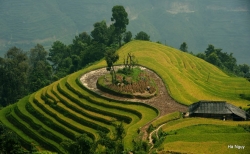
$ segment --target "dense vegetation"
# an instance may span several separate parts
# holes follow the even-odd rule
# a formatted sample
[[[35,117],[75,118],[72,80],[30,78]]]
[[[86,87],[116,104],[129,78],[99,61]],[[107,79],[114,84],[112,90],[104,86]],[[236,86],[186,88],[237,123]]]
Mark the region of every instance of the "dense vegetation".
[[[149,33],[151,41],[159,41],[166,45],[178,48],[181,42],[186,41],[189,46],[189,50],[196,53],[204,51],[208,44],[212,44],[220,48],[229,53],[233,52],[239,64],[245,63],[250,64],[248,55],[250,46],[249,41],[250,37],[249,2],[248,0],[242,0],[238,1],[232,0],[208,1],[198,1],[192,0],[188,1],[178,0],[173,1],[171,0],[146,1],[141,4],[141,0],[111,1],[86,0],[82,1],[54,0],[35,1],[29,0],[22,1],[16,0],[10,1],[1,1],[0,12],[0,23],[1,27],[0,34],[1,38],[0,43],[0,56],[3,56],[10,47],[15,46],[27,51],[38,43],[43,45],[47,52],[55,40],[59,40],[67,45],[71,43],[74,36],[84,31],[90,33],[93,29],[93,22],[104,20],[110,25],[111,8],[118,3],[124,6],[128,14],[129,22],[127,29],[135,35],[138,31],[143,31]]]
[[[37,149],[42,145],[48,150],[64,152],[68,149],[78,149],[82,146],[74,146],[80,143],[96,145],[96,150],[113,152],[117,149],[132,150],[149,150],[145,143],[138,139],[139,128],[146,124],[150,119],[154,119],[158,114],[156,110],[144,104],[132,102],[123,102],[107,99],[86,89],[79,81],[79,76],[92,70],[107,66],[104,59],[57,81],[24,98],[20,99],[18,103],[4,108],[0,111],[1,121],[4,125],[17,133],[20,138],[28,143],[33,143]],[[139,59],[138,64],[142,65],[156,72],[163,80],[171,96],[181,103],[190,104],[200,99],[206,99],[225,100],[237,106],[247,107],[249,101],[243,99],[238,95],[243,92],[248,95],[250,91],[249,82],[242,78],[236,77],[230,77],[214,66],[194,56],[160,44],[146,41],[132,41],[120,48],[117,53],[119,56],[130,53],[134,55]],[[122,139],[123,144],[123,148],[120,146],[117,135],[118,130],[124,130],[119,128],[124,128],[125,134]],[[117,64],[123,64],[124,59],[117,60]],[[207,72],[211,72],[209,81],[207,81]],[[105,141],[111,140],[109,142],[105,142],[100,139],[105,137]],[[81,137],[82,134],[87,134],[88,137]],[[238,89],[230,89],[231,85]],[[230,85],[226,84],[230,82]]]
[[[94,29],[92,30],[90,35],[84,32],[76,36],[75,37],[70,45],[66,45],[59,41],[55,41],[49,50],[49,52],[45,50],[43,46],[38,44],[28,52],[24,52],[22,49],[15,47],[10,48],[6,53],[4,58],[0,58],[0,72],[1,76],[0,83],[0,106],[5,106],[14,103],[19,99],[28,94],[34,92],[43,87],[53,82],[90,64],[103,58],[106,51],[108,50],[112,50],[116,51],[121,44],[123,34],[127,32],[124,36],[124,42],[130,42],[132,35],[130,31],[126,32],[126,28],[128,23],[127,14],[123,6],[115,6],[112,11],[113,11],[112,20],[114,23],[109,26],[103,21],[94,23]],[[121,20],[119,19],[123,16],[125,17]]]
[[[48,53],[39,43],[27,53],[18,48],[14,47],[8,50],[5,57],[0,59],[0,69],[1,77],[0,98],[1,106],[8,106],[0,110],[0,119],[3,124],[0,129],[1,133],[0,140],[4,141],[7,128],[7,133],[12,136],[0,145],[6,147],[5,151],[14,150],[22,152],[21,148],[24,147],[28,150],[37,150],[42,148],[60,153],[116,153],[123,152],[146,153],[150,150],[147,142],[141,140],[140,128],[153,119],[157,117],[158,113],[157,109],[142,103],[112,100],[95,93],[83,86],[79,79],[81,75],[95,69],[106,67],[111,74],[112,84],[121,81],[125,83],[129,81],[115,73],[114,64],[124,64],[129,68],[130,64],[126,63],[126,59],[118,58],[127,55],[133,55],[139,58],[136,64],[144,66],[152,70],[162,78],[169,93],[175,100],[185,105],[189,105],[196,101],[205,99],[214,100],[225,100],[235,105],[245,109],[249,108],[250,82],[242,78],[228,75],[216,67],[205,62],[205,60],[230,73],[249,78],[249,66],[245,64],[238,66],[232,54],[223,53],[220,49],[216,49],[210,44],[204,54],[197,54],[199,58],[187,53],[187,43],[183,43],[180,49],[185,52],[157,43],[149,42],[150,36],[142,31],[135,36],[135,40],[147,40],[130,42],[133,34],[125,29],[128,22],[126,10],[121,6],[115,6],[112,10],[113,14],[111,20],[115,22],[108,27],[105,21],[96,22],[90,35],[84,32],[75,37],[72,44],[66,45],[59,41],[54,42]],[[176,141],[181,138],[193,142],[201,141],[196,139],[187,139],[191,136],[184,136],[188,131],[182,124],[183,128],[173,129],[175,131],[169,133],[165,125],[160,132],[159,140],[154,136],[155,147],[159,146],[163,149],[172,150],[165,147],[165,145]],[[228,130],[246,135],[250,127],[229,127],[233,123],[227,123],[223,126],[214,126],[218,123],[209,121],[208,128],[215,131],[219,129]],[[152,130],[164,123],[180,118],[180,113],[177,112],[160,118],[151,125]],[[195,127],[192,122],[189,126],[200,133],[204,126]],[[226,141],[226,137],[219,133],[221,141]],[[235,136],[239,142],[243,143],[240,136]],[[119,72],[125,74],[129,71],[125,69]],[[116,15],[124,17],[122,22]],[[6,146],[10,142],[15,148]],[[124,42],[129,44],[122,46],[122,37]],[[169,140],[163,137],[170,135]],[[174,148],[178,145],[173,144]],[[8,105],[16,102],[16,104]]]

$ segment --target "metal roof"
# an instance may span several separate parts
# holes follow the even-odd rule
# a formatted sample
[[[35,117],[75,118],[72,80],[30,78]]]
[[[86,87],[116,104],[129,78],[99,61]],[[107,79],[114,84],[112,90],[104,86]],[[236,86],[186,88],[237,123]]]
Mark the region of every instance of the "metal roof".
[[[234,114],[245,119],[246,119],[246,112],[243,110],[235,106],[224,101],[200,101],[198,102],[193,104],[189,106],[189,112],[190,114],[197,113],[218,114]]]

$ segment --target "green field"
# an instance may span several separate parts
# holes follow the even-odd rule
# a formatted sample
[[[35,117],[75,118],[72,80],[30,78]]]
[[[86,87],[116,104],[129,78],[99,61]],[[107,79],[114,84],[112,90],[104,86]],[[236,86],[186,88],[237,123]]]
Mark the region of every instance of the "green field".
[[[38,149],[66,153],[60,143],[66,139],[73,139],[78,135],[85,133],[94,140],[99,140],[98,130],[107,133],[110,138],[114,138],[115,125],[123,122],[126,133],[124,139],[124,143],[125,149],[133,149],[133,139],[139,138],[138,129],[157,117],[159,113],[155,108],[142,103],[119,101],[105,98],[89,90],[80,83],[79,79],[81,75],[98,68],[105,67],[106,63],[104,59],[88,67],[59,80],[20,100],[15,104],[0,110],[1,122],[17,133],[20,138],[26,142],[34,144]],[[177,101],[183,104],[188,105],[199,100],[224,100],[232,104],[246,108],[250,101],[245,100],[240,98],[240,94],[250,95],[250,82],[242,78],[234,77],[230,77],[214,66],[198,58],[170,47],[155,43],[144,41],[132,41],[118,50],[120,58],[117,64],[122,64],[124,56],[131,52],[138,60],[140,65],[147,67],[157,73],[163,80],[167,89],[172,97]],[[167,137],[161,147],[165,150],[176,150],[178,146],[184,146],[183,150],[192,152],[190,144],[193,143],[193,148],[208,144],[207,150],[224,146],[223,150],[227,151],[227,144],[245,144],[249,143],[249,133],[237,127],[238,123],[234,122],[223,122],[218,120],[198,119],[182,119],[170,121],[180,117],[179,112],[174,113],[163,117],[153,123],[155,127],[163,123],[168,122],[162,129],[166,132],[178,132]],[[190,134],[190,129],[195,129],[194,133]],[[204,140],[201,140],[197,137],[202,135]],[[205,141],[209,136],[211,136],[211,140]],[[208,82],[207,80],[209,73],[210,75]],[[193,151],[198,153],[201,151]]]
[[[250,133],[243,128],[237,125],[246,125],[244,124],[250,125],[250,122],[246,122],[224,121],[211,119],[199,118],[189,118],[185,119],[181,119],[173,121],[167,123],[162,127],[163,131],[168,133],[162,145],[159,147],[160,151],[172,151],[186,153],[206,153],[210,154],[215,153],[248,153],[250,149]],[[244,149],[236,149],[234,145],[245,146]],[[233,145],[233,148],[228,148],[229,145]]]

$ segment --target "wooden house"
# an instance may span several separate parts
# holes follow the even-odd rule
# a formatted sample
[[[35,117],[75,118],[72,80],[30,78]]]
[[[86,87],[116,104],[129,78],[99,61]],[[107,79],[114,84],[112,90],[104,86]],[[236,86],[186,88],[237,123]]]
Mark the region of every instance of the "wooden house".
[[[224,120],[237,120],[237,121],[241,120],[245,120],[247,119],[247,115],[245,111],[235,106],[224,101],[198,101],[200,102],[193,103],[193,104],[189,106],[189,117],[197,117],[214,118]]]

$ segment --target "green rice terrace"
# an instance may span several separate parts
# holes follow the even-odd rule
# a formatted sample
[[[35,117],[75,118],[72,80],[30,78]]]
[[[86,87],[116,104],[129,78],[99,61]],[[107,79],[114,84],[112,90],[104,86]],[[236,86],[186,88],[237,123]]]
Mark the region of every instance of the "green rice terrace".
[[[82,134],[87,134],[92,140],[97,141],[101,139],[103,132],[109,139],[115,139],[117,128],[121,123],[125,131],[123,138],[124,149],[128,151],[133,151],[135,147],[134,141],[143,140],[150,144],[146,151],[161,153],[173,152],[186,153],[233,153],[238,152],[237,149],[231,149],[227,146],[238,144],[246,147],[239,152],[246,153],[250,150],[250,135],[248,125],[250,125],[250,121],[243,121],[239,122],[200,118],[182,118],[181,112],[187,112],[187,106],[199,100],[221,100],[226,101],[238,107],[248,108],[250,101],[241,96],[250,96],[250,82],[243,78],[229,76],[216,67],[192,55],[167,46],[156,43],[145,41],[133,41],[121,47],[118,51],[120,58],[115,65],[123,65],[123,57],[130,53],[136,57],[143,73],[147,72],[149,83],[144,85],[147,87],[150,84],[151,91],[140,91],[145,94],[136,97],[127,97],[111,94],[98,89],[96,85],[97,81],[101,83],[109,79],[108,72],[106,70],[106,63],[104,59],[95,63],[88,67],[69,75],[34,93],[19,100],[17,103],[4,108],[0,112],[1,122],[16,133],[20,138],[24,147],[33,146],[40,150],[47,150],[59,153],[67,153],[62,144],[66,140],[75,140],[76,137]],[[105,151],[105,148],[100,144],[97,149],[96,153]],[[132,78],[125,77],[128,82],[132,82]],[[139,71],[138,76],[143,76]],[[123,75],[118,79],[123,80]],[[127,91],[126,95],[132,93]]]

